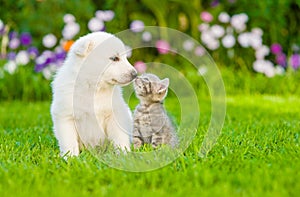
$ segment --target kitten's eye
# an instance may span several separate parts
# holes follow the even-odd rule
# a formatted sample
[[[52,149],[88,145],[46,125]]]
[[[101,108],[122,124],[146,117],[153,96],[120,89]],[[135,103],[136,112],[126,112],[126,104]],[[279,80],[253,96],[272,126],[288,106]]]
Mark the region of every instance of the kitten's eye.
[[[117,56],[112,56],[114,57],[110,57],[109,59],[115,62],[121,61],[119,60],[121,59]]]
[[[141,79],[145,82],[149,82],[149,79],[147,78],[143,78]]]

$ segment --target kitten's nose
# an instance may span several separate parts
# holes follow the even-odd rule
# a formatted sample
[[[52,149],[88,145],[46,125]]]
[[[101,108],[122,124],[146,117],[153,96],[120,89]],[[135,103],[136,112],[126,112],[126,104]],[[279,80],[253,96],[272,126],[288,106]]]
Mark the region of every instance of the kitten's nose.
[[[132,80],[136,78],[137,77],[137,73],[134,69],[131,73],[131,76]]]

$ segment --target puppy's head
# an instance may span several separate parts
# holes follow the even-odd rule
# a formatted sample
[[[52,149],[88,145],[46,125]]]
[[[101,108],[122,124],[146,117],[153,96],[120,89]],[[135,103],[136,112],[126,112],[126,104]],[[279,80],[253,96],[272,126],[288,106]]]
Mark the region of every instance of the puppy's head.
[[[137,72],[134,68],[128,61],[126,55],[126,49],[122,41],[111,34],[103,32],[96,32],[87,35],[81,38],[72,47],[73,54],[74,54],[81,60],[85,62],[82,64],[88,64],[89,66],[85,67],[89,69],[89,74],[97,74],[100,69],[101,71],[100,82],[105,83],[112,85],[126,85],[133,81],[137,77]]]
[[[125,47],[115,45],[116,48],[107,56],[105,57],[108,59],[108,63],[106,66],[101,78],[101,81],[112,85],[119,85],[123,86],[127,85],[134,80],[137,76],[137,72],[134,68],[128,61],[126,56]]]
[[[113,36],[113,37],[110,38],[104,41],[103,45],[107,50],[104,56],[103,57],[107,63],[104,70],[101,80],[102,81],[109,84],[114,85],[122,85],[120,86],[126,85],[133,81],[136,77],[137,76],[137,72],[132,65],[128,62],[126,49],[122,41],[117,38]]]

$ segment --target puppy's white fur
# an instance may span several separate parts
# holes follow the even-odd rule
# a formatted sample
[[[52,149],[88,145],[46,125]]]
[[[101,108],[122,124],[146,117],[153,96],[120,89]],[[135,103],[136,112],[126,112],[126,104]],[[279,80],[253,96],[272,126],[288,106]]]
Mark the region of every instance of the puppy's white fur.
[[[130,146],[130,139],[132,131],[132,119],[130,111],[122,96],[120,85],[128,85],[136,76],[136,72],[132,65],[127,61],[124,44],[117,38],[111,34],[100,32],[96,32],[82,37],[73,44],[63,65],[58,71],[52,84],[53,94],[53,99],[51,107],[51,113],[54,126],[54,132],[59,144],[61,155],[79,155],[81,147],[93,147],[101,144],[105,139],[109,139],[118,147],[129,150]]]

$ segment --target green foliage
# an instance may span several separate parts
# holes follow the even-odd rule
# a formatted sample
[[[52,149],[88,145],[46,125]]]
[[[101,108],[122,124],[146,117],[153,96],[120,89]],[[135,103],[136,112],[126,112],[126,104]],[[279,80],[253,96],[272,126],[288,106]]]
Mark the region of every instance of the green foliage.
[[[203,137],[201,133],[206,131],[210,116],[209,102],[205,100],[200,101],[203,105],[208,107],[201,108],[201,123],[198,129],[198,133],[189,147],[175,162],[161,169],[146,173],[131,173],[112,169],[92,156],[89,152],[84,152],[77,158],[70,158],[67,162],[60,158],[57,143],[52,132],[52,125],[49,110],[49,102],[26,103],[22,102],[2,102],[0,110],[0,177],[0,196],[122,196],[183,196],[187,194],[191,196],[217,196],[297,196],[300,191],[300,186],[298,180],[298,173],[300,169],[298,120],[299,108],[295,107],[300,105],[299,97],[293,96],[281,96],[261,95],[253,96],[240,95],[227,97],[227,115],[223,130],[218,142],[206,159],[202,159],[197,156]]]
[[[0,1],[1,6],[0,19],[2,20],[10,26],[10,28],[18,32],[29,32],[33,35],[36,47],[41,45],[41,38],[45,35],[51,33],[57,36],[57,37],[61,37],[61,31],[64,24],[63,20],[63,16],[67,13],[72,13],[78,20],[77,22],[81,25],[81,35],[88,33],[87,26],[87,21],[94,15],[95,9],[94,5],[92,4],[90,0],[76,0],[67,2],[63,0],[38,1],[34,0],[26,1],[21,0],[17,1],[4,1]]]
[[[74,14],[81,27],[80,35],[87,33],[87,23],[97,9],[109,9],[114,10],[116,14],[115,19],[106,24],[107,30],[114,33],[127,28],[132,20],[138,19],[144,21],[146,25],[157,25],[175,28],[190,34],[198,39],[199,34],[197,27],[200,22],[199,13],[204,10],[208,10],[215,16],[223,10],[228,11],[232,15],[237,13],[246,12],[251,20],[249,23],[250,27],[261,27],[264,31],[264,38],[266,43],[280,42],[287,51],[292,44],[300,42],[299,30],[297,22],[300,17],[299,13],[300,2],[291,0],[285,1],[251,1],[241,0],[235,3],[223,2],[216,7],[212,8],[209,1],[184,1],[174,0],[170,1],[146,0],[131,0],[127,1],[123,0],[93,1],[87,0],[81,1],[75,0],[67,3],[61,0],[41,1],[0,1],[1,7],[0,17],[3,21],[8,23],[12,29],[22,32],[27,31],[33,35],[35,45],[41,45],[41,37],[48,33],[53,33],[58,37],[60,37],[63,22],[62,18],[65,13],[70,13]],[[299,94],[300,91],[297,85],[299,80],[299,73],[295,73],[288,71],[285,76],[277,76],[271,79],[266,78],[262,75],[252,73],[249,64],[254,61],[254,52],[240,47],[234,50],[235,55],[233,59],[229,59],[223,58],[227,52],[224,48],[211,53],[213,58],[221,68],[227,92],[232,94],[241,93],[260,94],[260,93],[283,94]],[[16,99],[29,101],[44,100],[50,100],[51,96],[50,82],[44,79],[41,74],[36,74],[33,70],[33,65],[20,66],[15,75],[10,75],[3,70],[4,61],[0,61],[0,100],[12,100]],[[205,94],[208,93],[203,80],[192,66],[178,57],[174,58],[172,54],[158,56],[155,49],[147,49],[135,52],[130,60],[133,63],[138,60],[142,60],[146,62],[162,62],[173,66],[185,75],[190,82],[194,85],[194,88]]]
[[[24,1],[20,0],[16,1],[8,1],[0,0],[1,8],[0,19],[9,24],[15,31],[28,31],[32,33],[35,38],[39,38],[48,33],[53,33],[59,37],[63,23],[62,18],[65,13],[72,13],[77,19],[81,27],[81,34],[87,33],[87,22],[93,16],[95,11],[99,9],[112,9],[116,14],[115,19],[107,25],[110,32],[115,33],[128,28],[131,21],[136,19],[143,20],[146,25],[153,25],[166,26],[177,29],[190,34],[197,39],[199,35],[197,28],[200,21],[199,15],[201,11],[206,10],[216,14],[225,9],[231,15],[243,12],[247,13],[251,20],[251,27],[261,27],[264,31],[264,40],[268,43],[278,42],[284,44],[284,48],[288,48],[295,43],[300,43],[300,31],[297,23],[300,19],[300,2],[295,0],[275,1],[270,0],[264,1],[256,1],[240,0],[234,3],[230,3],[225,1],[213,8],[209,5],[211,1],[199,1],[195,0],[189,1],[171,0],[167,1],[151,0],[87,0],[76,0],[66,2],[62,0],[36,1],[37,0]]]
[[[19,66],[15,73],[12,75],[7,72],[2,70],[0,65],[0,70],[3,75],[0,79],[0,100],[19,100],[28,101],[47,100],[51,100],[51,91],[50,82],[43,77],[41,73],[35,73],[32,65],[27,65],[25,66]]]
[[[290,72],[283,76],[277,76],[273,78],[266,78],[265,75],[252,73],[247,70],[232,69],[232,66],[226,67],[221,65],[221,71],[227,94],[271,94],[286,95],[295,94],[300,95],[300,89],[298,83],[300,79],[300,73]],[[4,75],[0,80],[0,100],[21,100],[28,101],[51,100],[51,89],[50,85],[51,81],[46,80],[41,73],[35,73],[31,64],[26,66],[20,66],[14,75],[11,75],[5,71],[1,71]],[[196,91],[206,95],[209,94],[205,82],[202,77],[198,74],[196,69],[191,65],[179,58],[175,61],[171,60],[173,58],[171,54],[170,56],[165,56],[166,61],[173,62],[169,64],[173,66],[179,71],[182,72],[187,79],[193,86]],[[153,61],[158,61],[154,59]]]
[[[298,83],[300,79],[300,74],[293,72],[288,72],[283,76],[276,76],[272,78],[266,78],[263,74],[252,73],[248,71],[242,71],[235,69],[222,67],[221,70],[222,75],[225,86],[226,92],[229,94],[267,94],[286,95],[293,94],[300,95],[300,89]]]
[[[250,19],[250,27],[259,27],[264,30],[264,34],[263,38],[265,43],[273,43],[277,42],[282,44],[284,47],[284,49],[291,50],[290,47],[294,44],[300,44],[300,31],[298,22],[300,21],[300,1],[290,0],[267,0],[261,1],[257,0],[253,1],[243,0],[239,0],[234,3],[227,3],[221,4],[220,10],[227,10],[229,14],[235,14],[243,12],[247,13]]]

